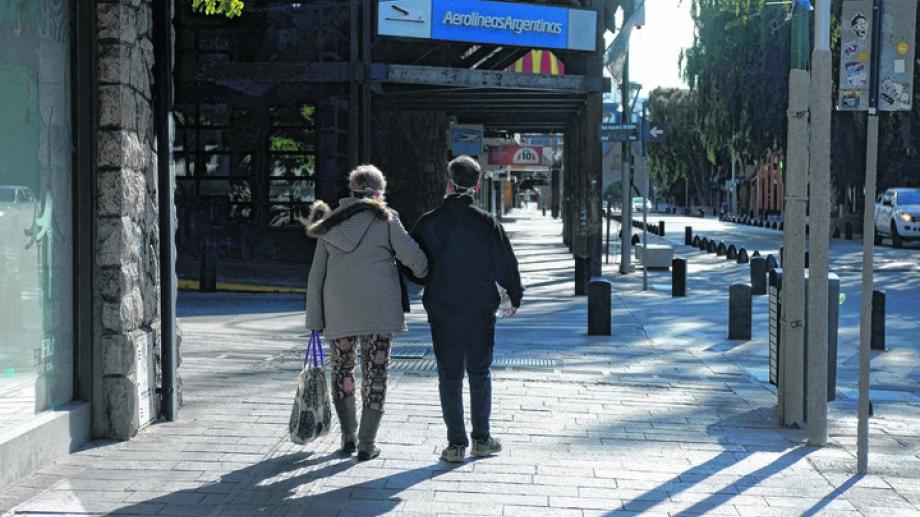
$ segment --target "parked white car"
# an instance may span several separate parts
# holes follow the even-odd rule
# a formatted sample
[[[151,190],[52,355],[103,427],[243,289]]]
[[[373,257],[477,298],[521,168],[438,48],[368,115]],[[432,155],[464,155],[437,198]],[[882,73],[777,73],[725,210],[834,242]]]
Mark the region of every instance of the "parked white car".
[[[651,211],[651,202],[646,199],[643,205],[643,197],[633,197],[632,200],[632,208],[633,212]]]
[[[920,240],[920,188],[893,188],[884,192],[875,206],[875,244],[881,244],[883,238],[887,237],[891,239],[893,247],[899,248],[905,240]]]

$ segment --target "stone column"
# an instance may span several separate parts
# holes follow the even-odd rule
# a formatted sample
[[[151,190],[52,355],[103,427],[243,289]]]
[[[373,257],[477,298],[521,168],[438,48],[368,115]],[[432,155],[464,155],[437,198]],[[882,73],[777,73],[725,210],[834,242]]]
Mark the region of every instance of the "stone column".
[[[158,376],[156,359],[160,341],[159,229],[158,220],[156,149],[151,89],[153,81],[152,4],[150,0],[98,0],[97,5],[97,87],[96,165],[97,171],[95,240],[96,256],[94,275],[94,359],[93,436],[121,439],[131,438],[138,429],[156,417],[155,386]]]

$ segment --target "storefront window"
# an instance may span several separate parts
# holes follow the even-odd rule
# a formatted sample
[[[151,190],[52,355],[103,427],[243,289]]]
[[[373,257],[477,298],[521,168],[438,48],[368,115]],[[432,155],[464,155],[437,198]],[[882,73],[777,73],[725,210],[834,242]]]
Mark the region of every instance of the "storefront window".
[[[0,1],[0,169],[0,432],[27,421],[40,412],[62,406],[72,399],[74,362],[73,312],[72,153],[71,108],[71,32],[72,2],[67,0],[30,0],[26,1]]]

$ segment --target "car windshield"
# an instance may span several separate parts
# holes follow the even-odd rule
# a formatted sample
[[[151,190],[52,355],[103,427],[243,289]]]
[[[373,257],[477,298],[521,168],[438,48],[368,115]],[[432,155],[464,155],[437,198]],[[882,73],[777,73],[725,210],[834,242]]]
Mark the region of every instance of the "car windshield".
[[[15,190],[11,189],[0,189],[0,202],[15,202]]]
[[[897,199],[899,205],[911,205],[920,204],[920,191],[903,191],[898,193],[898,197]]]

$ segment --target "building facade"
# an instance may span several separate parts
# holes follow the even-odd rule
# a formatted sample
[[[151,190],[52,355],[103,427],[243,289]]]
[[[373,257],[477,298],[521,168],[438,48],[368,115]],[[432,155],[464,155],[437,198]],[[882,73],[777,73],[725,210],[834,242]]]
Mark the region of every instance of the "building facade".
[[[160,415],[161,376],[158,368],[162,339],[161,293],[162,281],[159,184],[154,91],[155,86],[154,19],[153,1],[1,0],[0,9],[0,139],[0,291],[0,370],[0,489],[93,437],[126,439]]]
[[[272,279],[303,289],[313,250],[297,220],[316,199],[334,203],[346,193],[346,174],[353,165],[372,161],[388,175],[388,199],[408,225],[439,203],[445,191],[451,124],[480,125],[487,135],[525,133],[564,135],[563,174],[553,174],[554,189],[566,195],[552,207],[566,218],[566,236],[582,272],[599,268],[602,92],[610,86],[602,77],[603,28],[608,17],[602,1],[467,2],[460,8],[478,10],[456,18],[428,17],[429,33],[388,34],[385,0],[249,0],[241,17],[232,19],[193,13],[190,0],[0,0],[0,271],[0,489],[93,438],[129,439],[152,421],[177,418],[179,345],[175,312],[177,277],[200,284],[206,275],[245,282]],[[491,17],[516,17],[527,30],[493,33],[463,24],[488,8]],[[551,75],[514,66],[535,49],[552,50]],[[445,0],[430,0],[432,13],[448,5]]]

